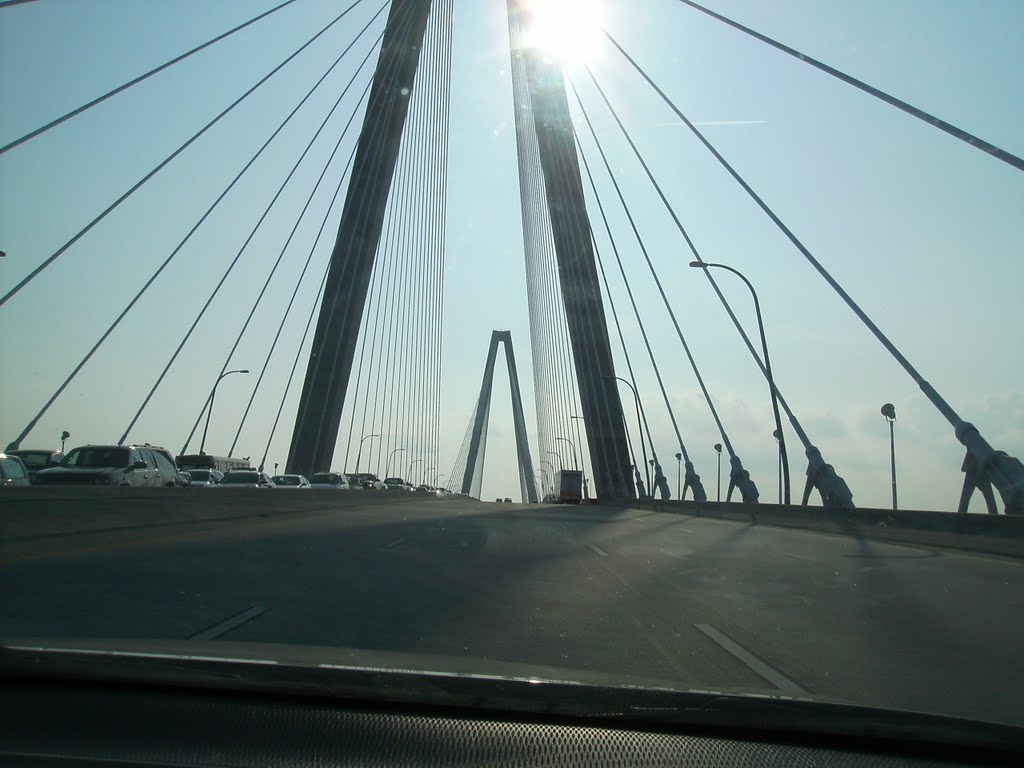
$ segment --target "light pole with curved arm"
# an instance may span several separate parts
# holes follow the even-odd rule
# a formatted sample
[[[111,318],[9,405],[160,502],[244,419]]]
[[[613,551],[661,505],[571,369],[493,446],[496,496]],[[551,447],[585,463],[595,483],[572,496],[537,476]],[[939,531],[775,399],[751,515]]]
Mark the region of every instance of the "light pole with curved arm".
[[[408,466],[407,471],[406,481],[411,483],[412,471],[412,466],[418,462],[423,462],[422,458],[411,460]]]
[[[564,463],[561,458],[560,454],[554,451],[547,451],[547,454],[557,457],[559,462],[559,468],[564,470]]]
[[[237,373],[240,374],[249,374],[249,369],[238,369],[236,370],[226,371],[219,376],[212,388],[208,403],[207,417],[200,448],[200,454],[204,454],[205,442],[210,422],[217,387],[222,379],[229,375]]]
[[[360,441],[359,446],[357,453],[357,458],[356,462],[355,473],[358,474],[361,460],[361,452],[364,441],[371,438],[381,436],[378,434],[369,434],[362,437]]]
[[[562,441],[567,442],[570,446],[572,451],[574,471],[579,469],[577,457],[574,445],[570,439],[563,437],[555,437],[555,441]]]
[[[725,270],[734,274],[742,280],[752,295],[760,336],[764,358],[765,373],[769,383],[771,400],[776,429],[778,433],[778,445],[783,469],[784,503],[788,505],[791,500],[788,456],[780,418],[776,385],[773,377],[762,316],[758,296],[752,284],[741,272],[730,266],[718,263],[698,261],[691,261],[689,267],[703,269],[716,268]]]
[[[648,459],[646,451],[646,445],[644,441],[644,435],[641,411],[640,400],[636,389],[631,382],[621,377],[615,376],[608,376],[605,378],[614,379],[626,384],[632,391],[634,395],[638,424],[638,437],[640,441],[644,460],[645,479],[647,483],[646,487],[649,494],[653,497],[653,490],[651,487],[651,479],[648,470]]]
[[[395,448],[389,455],[385,467],[385,478],[389,477],[389,471],[391,459],[396,453],[405,451],[405,448]]]

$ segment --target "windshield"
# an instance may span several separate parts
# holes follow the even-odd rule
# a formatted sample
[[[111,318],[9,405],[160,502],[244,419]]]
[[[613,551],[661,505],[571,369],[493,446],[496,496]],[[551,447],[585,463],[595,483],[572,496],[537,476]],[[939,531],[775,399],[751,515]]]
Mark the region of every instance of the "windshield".
[[[2,510],[0,644],[12,638],[196,644],[196,654],[310,649],[314,662],[719,692],[935,713],[1024,726],[1024,387],[1024,44],[1024,2],[887,2],[550,0],[147,2],[0,2],[0,313],[5,327],[0,447],[68,449],[63,468],[37,472]],[[261,490],[190,487],[153,445],[202,485],[215,478]],[[275,485],[321,489],[311,494],[274,493]]]
[[[48,451],[33,452],[23,451],[19,451],[13,454],[18,456],[29,470],[35,470],[44,469],[49,466],[52,453]]]
[[[124,468],[128,466],[129,460],[129,449],[120,447],[84,447],[75,449],[69,452],[62,463],[62,466],[77,468]]]

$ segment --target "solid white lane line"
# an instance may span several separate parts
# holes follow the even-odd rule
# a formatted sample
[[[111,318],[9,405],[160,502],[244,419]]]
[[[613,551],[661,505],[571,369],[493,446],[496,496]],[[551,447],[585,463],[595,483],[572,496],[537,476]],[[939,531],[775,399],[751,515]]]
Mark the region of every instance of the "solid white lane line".
[[[383,550],[389,550],[394,548],[406,541],[406,538],[403,537],[391,542],[388,544],[380,548]]]
[[[253,606],[248,609],[219,623],[189,637],[188,640],[212,640],[222,636],[257,617],[267,612],[270,608],[259,606]]]
[[[604,551],[595,545],[591,544],[587,544],[586,546],[599,556],[606,557],[609,555]]]
[[[706,624],[695,624],[696,628],[756,673],[767,680],[782,692],[793,695],[810,696],[809,692],[803,689],[797,684],[752,654],[740,645],[710,625]]]

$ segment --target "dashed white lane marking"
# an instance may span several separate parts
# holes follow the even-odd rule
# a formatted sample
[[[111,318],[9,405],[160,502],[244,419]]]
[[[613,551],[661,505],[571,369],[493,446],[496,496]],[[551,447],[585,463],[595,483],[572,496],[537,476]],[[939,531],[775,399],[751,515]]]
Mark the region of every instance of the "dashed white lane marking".
[[[755,656],[740,645],[710,625],[706,624],[695,624],[696,628],[740,661],[781,691],[792,695],[809,696],[810,694],[796,683]]]
[[[607,553],[595,545],[591,544],[585,545],[590,549],[596,554],[603,557],[607,557],[608,555]]]
[[[212,640],[222,636],[244,624],[267,612],[270,608],[259,606],[253,606],[248,609],[189,637],[188,640]]]
[[[380,548],[383,550],[389,550],[395,548],[407,540],[403,537],[391,542],[388,544]]]

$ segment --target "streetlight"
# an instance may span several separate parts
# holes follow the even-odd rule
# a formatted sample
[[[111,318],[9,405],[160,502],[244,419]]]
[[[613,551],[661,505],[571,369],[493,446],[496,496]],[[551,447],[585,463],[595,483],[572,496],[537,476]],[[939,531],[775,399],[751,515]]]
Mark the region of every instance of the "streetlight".
[[[204,454],[204,448],[213,407],[216,390],[221,380],[227,376],[235,373],[242,374],[249,374],[249,369],[239,369],[225,372],[220,375],[212,388],[208,403],[207,418],[205,423],[203,436],[200,448],[200,454]]]
[[[564,464],[562,461],[560,454],[554,451],[547,451],[547,454],[552,455],[557,457],[559,461],[559,465],[560,469],[564,469]],[[554,468],[552,464],[553,473],[554,472]]]
[[[682,500],[681,489],[681,465],[682,455],[679,451],[674,455],[677,460],[677,499]]]
[[[646,445],[644,442],[643,423],[642,425],[640,400],[636,388],[627,380],[621,377],[615,376],[606,376],[605,378],[617,380],[626,384],[632,391],[634,396],[638,422],[638,435],[641,445],[644,460],[645,474],[647,473],[647,464]],[[647,475],[647,487],[650,492],[651,486],[651,478]]]
[[[781,449],[777,449],[779,454],[778,469],[778,493],[779,503],[782,504],[783,488],[783,473]],[[773,431],[773,436],[777,442],[780,440],[781,433],[777,429]]]
[[[718,268],[731,272],[736,275],[742,280],[749,290],[753,299],[764,357],[764,366],[769,385],[774,418],[778,437],[778,443],[780,458],[783,468],[784,494],[785,504],[790,504],[790,483],[788,457],[780,418],[776,388],[770,362],[763,321],[757,294],[752,284],[743,274],[734,268],[724,264],[699,261],[692,261],[688,266],[701,269]]]
[[[412,472],[412,466],[418,462],[422,462],[422,458],[412,460],[409,464],[406,478],[407,482],[411,482]]]
[[[361,460],[361,453],[363,442],[368,439],[381,436],[378,434],[369,434],[362,437],[360,441],[357,453],[357,457],[355,471],[356,474],[359,474],[359,467]]]
[[[580,435],[579,421],[584,421],[584,417],[577,415],[570,415],[570,417],[573,421],[577,437],[577,441],[582,443]],[[582,466],[583,477],[584,498],[589,499],[588,481],[586,475],[586,471],[585,460]]]
[[[572,450],[574,470],[578,470],[579,468],[576,454],[574,445],[570,439],[562,437],[555,437],[555,441],[563,441],[569,443]]]
[[[439,478],[445,476],[447,476],[447,473],[446,473],[440,472],[442,473],[435,473],[434,483],[435,485],[439,485]]]
[[[717,491],[717,501],[721,502],[721,463],[722,443],[715,443],[714,448],[718,457],[718,468]]]
[[[423,478],[425,482],[431,478],[430,471],[436,469],[435,465],[424,469],[423,474]],[[436,482],[434,482],[433,485],[436,486]]]
[[[389,471],[391,458],[398,452],[404,452],[406,448],[396,448],[390,453],[386,462],[385,471],[385,478],[389,477]]]
[[[894,440],[894,423],[896,419],[894,404],[886,403],[881,408],[881,414],[885,417],[889,427],[890,435],[891,482],[892,490],[892,503],[894,512],[898,508],[897,501],[897,488]]]
[[[275,461],[274,466],[274,474],[277,476],[279,463]]]
[[[71,437],[70,431],[64,430],[61,435],[61,453],[64,453],[65,445],[66,440]]]

